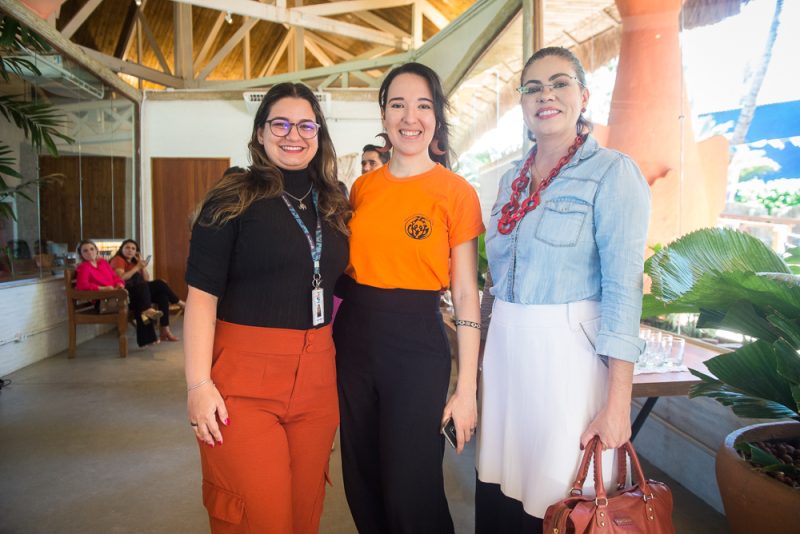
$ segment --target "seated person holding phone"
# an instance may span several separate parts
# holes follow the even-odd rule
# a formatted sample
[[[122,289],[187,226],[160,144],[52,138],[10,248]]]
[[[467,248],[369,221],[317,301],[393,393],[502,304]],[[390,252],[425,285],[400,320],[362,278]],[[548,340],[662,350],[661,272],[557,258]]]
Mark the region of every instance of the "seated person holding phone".
[[[186,306],[163,280],[151,280],[147,270],[151,255],[142,260],[138,242],[132,239],[125,239],[110,262],[111,266],[124,282],[129,294],[130,306],[135,313],[137,328],[137,343],[141,346],[151,343],[155,341],[155,332],[153,328],[155,321],[160,319],[160,341],[178,341],[177,337],[169,329],[169,307],[171,303]]]

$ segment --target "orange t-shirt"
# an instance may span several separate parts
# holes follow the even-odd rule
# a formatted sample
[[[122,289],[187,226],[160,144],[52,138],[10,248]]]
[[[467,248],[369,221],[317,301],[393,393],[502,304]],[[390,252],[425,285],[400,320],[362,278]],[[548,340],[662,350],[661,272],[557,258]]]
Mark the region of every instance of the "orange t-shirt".
[[[112,268],[116,270],[117,269],[121,269],[125,272],[127,272],[135,267],[135,264],[127,261],[123,258],[117,255],[115,255],[109,262]]]
[[[437,164],[433,169],[419,175],[402,178],[391,176],[388,164],[360,177],[352,187],[350,198],[353,209],[353,216],[350,222],[350,262],[345,272],[360,284],[383,288],[396,288],[437,291],[450,286],[450,249],[476,237],[484,231],[477,192],[465,179]]]

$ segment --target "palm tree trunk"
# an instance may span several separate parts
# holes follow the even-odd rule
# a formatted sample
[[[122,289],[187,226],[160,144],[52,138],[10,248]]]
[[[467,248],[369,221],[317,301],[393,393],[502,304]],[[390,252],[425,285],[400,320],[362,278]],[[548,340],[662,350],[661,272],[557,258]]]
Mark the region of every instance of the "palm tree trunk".
[[[772,51],[777,35],[783,3],[783,0],[776,0],[776,4],[766,45],[765,50],[759,62],[757,70],[753,75],[749,90],[742,99],[741,104],[741,110],[730,142],[731,146],[735,146],[744,142],[755,112],[757,97],[765,77],[771,59]]]

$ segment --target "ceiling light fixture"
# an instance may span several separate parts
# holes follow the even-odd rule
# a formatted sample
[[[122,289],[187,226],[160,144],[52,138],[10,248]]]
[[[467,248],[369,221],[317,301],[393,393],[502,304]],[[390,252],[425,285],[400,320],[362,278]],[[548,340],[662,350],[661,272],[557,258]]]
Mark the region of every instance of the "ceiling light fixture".
[[[233,20],[231,11],[227,11],[226,13],[225,20],[228,24],[232,24]]]

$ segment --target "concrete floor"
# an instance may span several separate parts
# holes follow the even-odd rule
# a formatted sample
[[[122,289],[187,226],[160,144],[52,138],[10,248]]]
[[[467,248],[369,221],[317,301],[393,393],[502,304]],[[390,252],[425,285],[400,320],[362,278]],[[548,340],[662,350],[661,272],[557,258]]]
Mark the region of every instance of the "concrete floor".
[[[151,349],[132,349],[127,359],[118,359],[116,341],[109,334],[79,345],[77,359],[67,360],[65,352],[5,376],[13,382],[0,392],[0,534],[36,533],[120,533],[175,534],[208,532],[207,518],[200,498],[200,472],[197,448],[185,414],[185,386],[182,368],[182,344],[165,342]],[[459,458],[449,449],[445,458],[447,492],[457,534],[473,532],[474,451],[471,447]],[[676,531],[681,534],[727,533],[724,517],[646,463],[645,470],[648,477],[668,482],[674,493]],[[350,534],[355,532],[343,494],[339,453],[332,453],[331,468],[335,486],[328,489],[320,532],[324,534]]]

